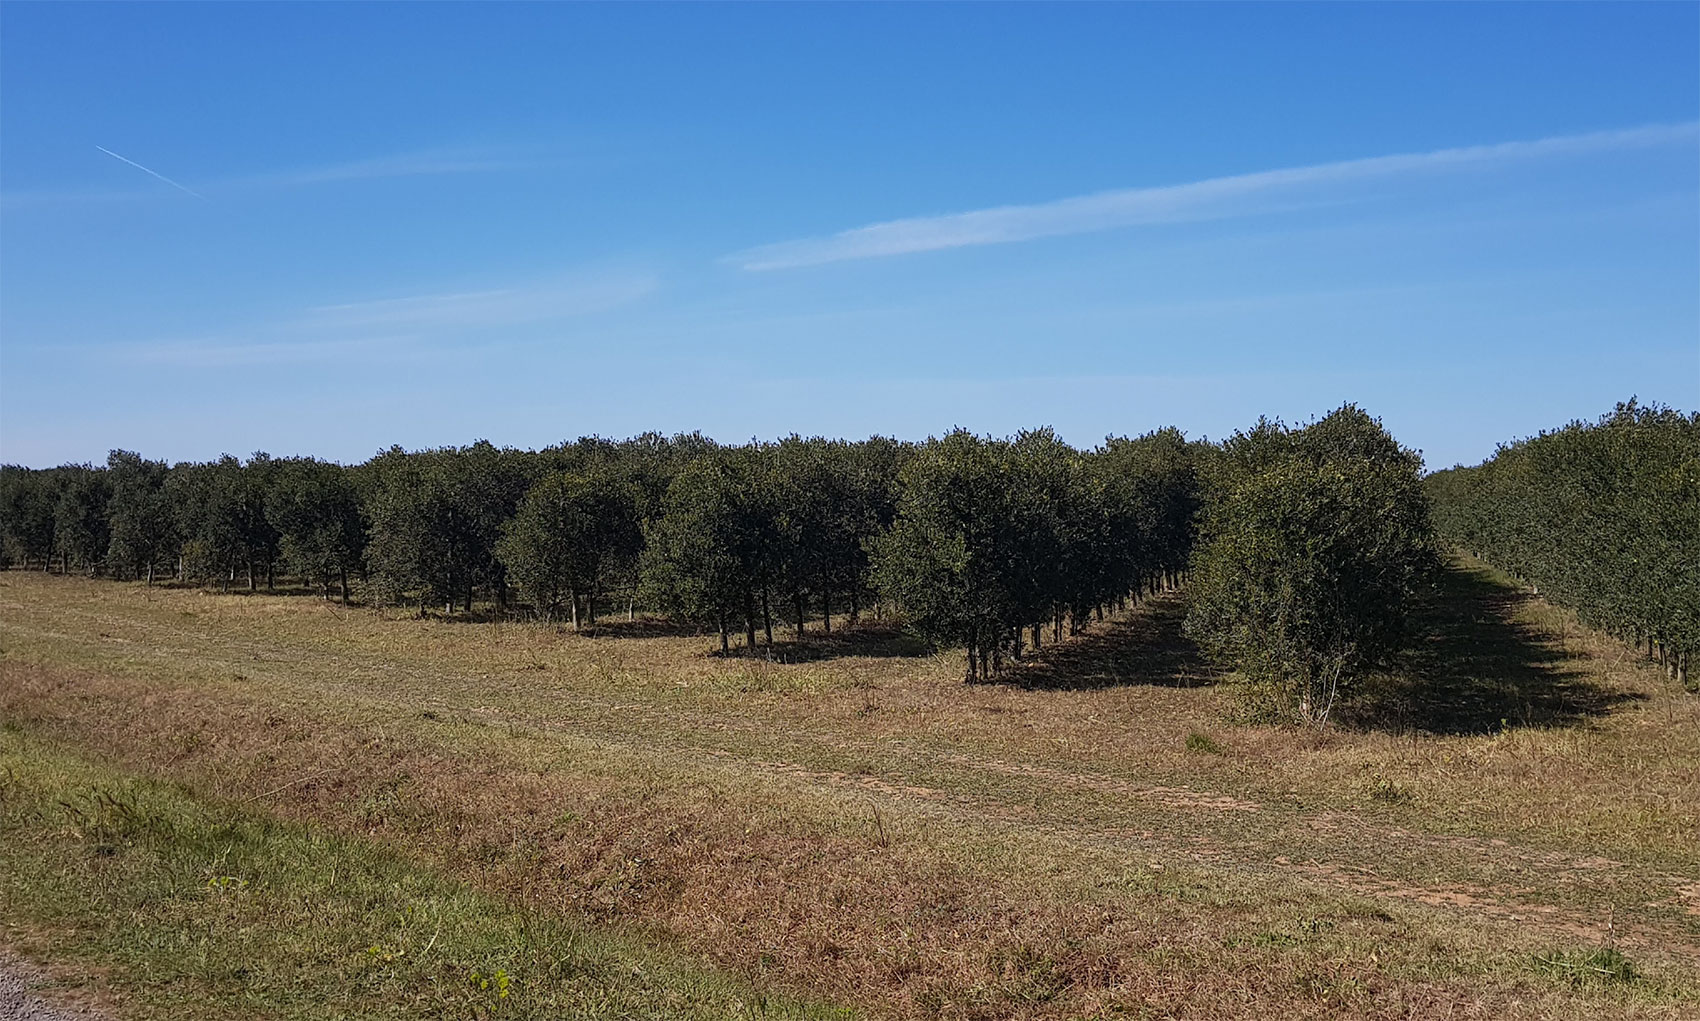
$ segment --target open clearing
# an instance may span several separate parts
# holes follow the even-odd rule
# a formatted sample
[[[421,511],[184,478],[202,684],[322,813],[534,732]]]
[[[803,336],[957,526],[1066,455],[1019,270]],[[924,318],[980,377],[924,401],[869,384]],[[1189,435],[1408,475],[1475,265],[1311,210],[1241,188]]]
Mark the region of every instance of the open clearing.
[[[14,951],[51,965],[60,984],[96,991],[121,1016],[322,1016],[325,1002],[361,1016],[709,1016],[1089,1017],[1093,1016],[1696,1017],[1700,1006],[1700,704],[1634,655],[1475,564],[1457,563],[1428,611],[1431,638],[1331,732],[1233,724],[1231,694],[1179,634],[1183,597],[1164,595],[1053,649],[1000,684],[964,685],[957,655],[930,656],[875,624],[775,648],[777,662],[714,654],[718,640],[616,621],[590,637],[548,627],[349,610],[303,595],[225,595],[12,572],[0,574],[1,913]],[[406,911],[437,911],[436,935]],[[501,969],[507,996],[477,985]]]

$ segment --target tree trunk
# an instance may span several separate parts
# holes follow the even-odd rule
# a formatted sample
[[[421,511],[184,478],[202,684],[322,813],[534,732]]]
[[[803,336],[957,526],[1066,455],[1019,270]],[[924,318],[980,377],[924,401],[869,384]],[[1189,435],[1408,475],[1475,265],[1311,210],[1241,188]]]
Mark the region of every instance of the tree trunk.
[[[275,565],[272,559],[268,557],[266,565],[266,569],[267,587],[268,591],[275,591]]]
[[[1033,638],[1032,642],[1035,655],[1039,654],[1042,649],[1042,633],[1043,629],[1041,624],[1035,623],[1032,627]]]
[[[825,584],[823,579],[822,593],[823,629],[824,633],[830,633],[831,612],[830,591],[830,587]]]
[[[577,595],[575,590],[569,588],[569,599],[571,603],[570,619],[573,630],[577,631],[579,627],[579,616]]]
[[[849,622],[851,626],[857,625],[859,618],[859,592],[853,587],[850,593],[850,605]]]
[[[796,613],[796,633],[800,640],[805,633],[806,604],[800,589],[794,588],[792,596]]]
[[[773,633],[769,591],[765,585],[762,591],[762,612],[766,645],[771,648],[773,644]]]
[[[348,580],[346,568],[339,569],[339,577],[342,605],[349,606],[349,593]]]
[[[247,571],[247,588],[250,593],[257,592],[255,566],[253,561],[249,560],[246,565]]]
[[[146,573],[146,584],[151,587],[154,582],[154,566],[151,561],[148,565]]]
[[[729,651],[729,635],[728,628],[724,613],[717,611],[716,618],[720,639],[720,648],[723,653]]]
[[[746,646],[746,650],[753,650],[756,644],[755,627],[755,613],[753,592],[747,587],[744,591],[744,613]]]

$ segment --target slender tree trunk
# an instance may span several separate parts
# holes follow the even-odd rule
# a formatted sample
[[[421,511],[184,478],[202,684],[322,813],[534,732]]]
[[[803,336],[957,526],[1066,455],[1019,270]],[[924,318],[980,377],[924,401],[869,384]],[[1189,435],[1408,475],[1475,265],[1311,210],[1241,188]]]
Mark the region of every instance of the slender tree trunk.
[[[823,577],[822,593],[823,629],[824,633],[830,633],[831,627],[831,597],[830,588]]]
[[[766,645],[771,648],[773,644],[773,633],[769,591],[765,585],[762,590],[762,613]]]
[[[976,654],[974,644],[971,639],[966,646],[966,654],[965,681],[971,683],[976,680]]]
[[[1037,655],[1042,651],[1042,633],[1043,629],[1041,624],[1035,623],[1032,628],[1033,638],[1032,642],[1033,646],[1034,654]]]
[[[1059,605],[1055,610],[1053,625],[1053,640],[1060,643],[1062,636],[1063,618],[1064,612],[1063,608]]]
[[[569,597],[571,604],[571,623],[573,630],[577,631],[579,628],[579,611],[577,595],[575,589],[569,588]]]
[[[154,566],[152,562],[150,562],[147,567],[146,576],[146,583],[150,588],[154,583]]]
[[[849,622],[851,626],[857,625],[859,618],[859,593],[855,587],[852,587],[850,594],[850,605]]]
[[[635,578],[628,592],[628,601],[627,616],[628,622],[635,621],[635,595],[637,584]]]
[[[349,606],[349,590],[347,572],[345,567],[339,570],[339,579],[342,605]]]
[[[268,557],[266,565],[266,569],[267,587],[268,591],[275,591],[275,565],[272,559]]]
[[[474,587],[474,583],[469,579],[466,584],[463,603],[465,612],[470,613],[473,607]]]
[[[796,614],[796,632],[799,640],[805,635],[806,604],[800,589],[794,587],[792,595]]]
[[[745,625],[746,649],[754,651],[756,643],[755,622],[752,598],[746,594]]]
[[[717,610],[716,615],[716,620],[720,638],[720,648],[723,653],[729,651],[729,634],[728,627],[724,612]]]

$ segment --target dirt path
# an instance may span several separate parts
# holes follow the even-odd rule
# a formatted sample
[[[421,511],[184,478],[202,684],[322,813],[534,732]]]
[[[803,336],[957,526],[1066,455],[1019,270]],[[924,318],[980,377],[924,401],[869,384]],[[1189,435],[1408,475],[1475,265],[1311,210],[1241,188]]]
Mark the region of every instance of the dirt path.
[[[45,981],[40,969],[4,949],[0,949],[0,1021],[111,1021],[111,1015],[89,1006],[50,1002],[33,991]]]

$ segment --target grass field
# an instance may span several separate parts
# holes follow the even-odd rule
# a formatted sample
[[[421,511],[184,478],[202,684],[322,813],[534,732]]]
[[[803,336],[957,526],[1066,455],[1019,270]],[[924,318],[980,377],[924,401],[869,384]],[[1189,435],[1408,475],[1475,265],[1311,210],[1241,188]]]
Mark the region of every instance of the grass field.
[[[956,656],[932,657],[875,624],[775,650],[782,662],[716,655],[717,639],[616,621],[592,637],[529,624],[413,619],[292,596],[226,595],[9,572],[0,575],[0,889],[9,943],[81,990],[138,1016],[359,1016],[605,1016],[1138,1017],[1700,1017],[1700,703],[1635,656],[1475,564],[1456,563],[1424,613],[1426,641],[1327,732],[1235,724],[1232,692],[1179,635],[1182,596],[1165,595],[1048,652],[1001,684],[964,686]]]

